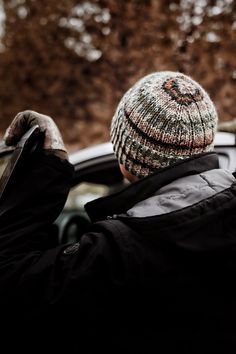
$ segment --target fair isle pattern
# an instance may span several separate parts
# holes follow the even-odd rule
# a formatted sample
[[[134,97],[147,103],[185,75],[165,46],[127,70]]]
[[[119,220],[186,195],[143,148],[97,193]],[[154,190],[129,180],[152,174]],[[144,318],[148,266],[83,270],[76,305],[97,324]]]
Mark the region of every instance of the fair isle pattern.
[[[119,104],[112,120],[111,129],[111,140],[113,144],[114,151],[120,163],[124,165],[127,170],[138,177],[144,177],[154,172],[156,169],[166,167],[175,163],[179,160],[195,155],[212,150],[217,123],[217,115],[215,107],[209,96],[206,92],[199,84],[189,77],[181,73],[165,71],[151,74],[141,79],[125,93]]]

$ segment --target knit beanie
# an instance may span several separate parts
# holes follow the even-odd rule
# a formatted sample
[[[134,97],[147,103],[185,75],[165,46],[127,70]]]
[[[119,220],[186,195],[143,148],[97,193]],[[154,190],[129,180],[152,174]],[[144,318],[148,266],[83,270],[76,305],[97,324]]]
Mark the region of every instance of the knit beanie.
[[[154,172],[158,169],[172,165],[179,161],[201,153],[213,150],[213,143],[217,125],[217,113],[214,104],[204,89],[195,81],[189,77],[179,72],[164,71],[150,74],[141,79],[125,93],[120,102],[113,117],[111,125],[111,140],[115,154],[119,162],[132,174],[140,178],[144,177]]]

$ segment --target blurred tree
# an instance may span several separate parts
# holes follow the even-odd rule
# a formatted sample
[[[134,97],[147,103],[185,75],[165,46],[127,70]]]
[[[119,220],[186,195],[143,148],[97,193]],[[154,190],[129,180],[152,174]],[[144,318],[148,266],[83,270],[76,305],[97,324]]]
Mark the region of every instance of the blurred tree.
[[[236,3],[232,0],[140,0],[119,1],[113,0],[40,0],[4,0],[0,2],[0,34],[1,38],[0,49],[0,129],[3,131],[17,112],[26,109],[33,109],[52,116],[57,122],[69,147],[81,147],[109,139],[109,128],[112,115],[121,96],[135,81],[144,75],[157,70],[178,70],[188,74],[201,83],[209,92],[217,106],[221,120],[228,120],[236,117],[235,95],[236,75],[235,55],[236,17]]]

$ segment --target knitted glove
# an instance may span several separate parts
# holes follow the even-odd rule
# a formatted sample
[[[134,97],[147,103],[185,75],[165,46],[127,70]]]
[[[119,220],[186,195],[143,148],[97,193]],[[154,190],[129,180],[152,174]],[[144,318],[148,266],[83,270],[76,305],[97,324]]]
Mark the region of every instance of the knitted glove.
[[[58,156],[63,159],[68,159],[67,151],[64,145],[62,137],[58,128],[52,118],[34,111],[27,110],[17,114],[10,125],[7,129],[4,136],[5,144],[9,146],[16,145],[21,138],[29,129],[35,125],[39,126],[40,130],[45,132],[45,137],[44,141],[43,148],[44,149]]]

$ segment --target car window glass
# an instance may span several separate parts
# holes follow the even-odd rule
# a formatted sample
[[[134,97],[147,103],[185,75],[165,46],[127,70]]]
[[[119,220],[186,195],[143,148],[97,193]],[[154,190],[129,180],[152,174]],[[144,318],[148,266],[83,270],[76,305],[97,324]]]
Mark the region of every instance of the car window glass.
[[[0,177],[1,177],[5,169],[10,158],[10,155],[6,155],[8,156],[4,156],[0,158]]]
[[[79,211],[84,209],[84,205],[88,202],[98,198],[101,197],[108,195],[110,191],[109,187],[105,185],[92,183],[84,182],[71,189],[66,202],[64,209],[67,210],[75,209],[79,210]]]

